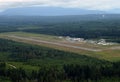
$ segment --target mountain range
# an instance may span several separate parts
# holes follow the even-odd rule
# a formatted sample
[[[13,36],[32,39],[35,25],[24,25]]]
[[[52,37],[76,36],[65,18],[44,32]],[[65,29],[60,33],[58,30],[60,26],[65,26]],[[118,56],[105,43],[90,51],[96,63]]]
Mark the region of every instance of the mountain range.
[[[120,9],[113,9],[105,11],[95,10],[82,9],[78,8],[68,8],[54,7],[20,7],[16,8],[12,8],[5,10],[2,12],[0,12],[0,15],[14,16],[14,15],[29,16],[57,16],[72,15],[85,15],[88,14],[86,15],[91,14],[120,14]]]
[[[106,14],[106,12],[105,11],[93,10],[82,9],[76,8],[67,8],[53,7],[20,7],[18,8],[14,8],[8,9],[2,12],[0,12],[0,15],[5,15],[9,16],[13,15],[11,16],[16,15],[21,15],[24,16],[22,15],[27,16],[54,16],[69,15],[78,15],[93,14]]]

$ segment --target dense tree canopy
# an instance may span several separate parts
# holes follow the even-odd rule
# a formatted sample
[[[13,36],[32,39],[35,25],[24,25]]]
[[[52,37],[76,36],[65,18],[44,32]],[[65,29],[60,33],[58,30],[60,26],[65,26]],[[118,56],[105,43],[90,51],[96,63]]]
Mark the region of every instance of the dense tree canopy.
[[[102,15],[86,15],[84,16],[73,16],[49,17],[30,17],[20,16],[4,17],[0,17],[0,32],[5,32],[18,31],[22,31],[36,33],[48,34],[53,35],[64,36],[79,37],[88,39],[95,38],[104,38],[108,40],[109,41],[120,42],[120,15],[106,15],[106,17],[102,18]]]

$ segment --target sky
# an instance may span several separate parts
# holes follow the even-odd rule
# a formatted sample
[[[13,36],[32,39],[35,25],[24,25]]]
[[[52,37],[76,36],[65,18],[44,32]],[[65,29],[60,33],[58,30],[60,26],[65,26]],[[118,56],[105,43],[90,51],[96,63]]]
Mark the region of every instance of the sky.
[[[106,11],[116,9],[120,9],[120,0],[0,0],[0,11],[3,11],[10,8],[23,7],[39,6],[45,6],[43,7],[47,6],[54,7],[71,8],[78,8],[82,9],[95,10],[99,10]]]

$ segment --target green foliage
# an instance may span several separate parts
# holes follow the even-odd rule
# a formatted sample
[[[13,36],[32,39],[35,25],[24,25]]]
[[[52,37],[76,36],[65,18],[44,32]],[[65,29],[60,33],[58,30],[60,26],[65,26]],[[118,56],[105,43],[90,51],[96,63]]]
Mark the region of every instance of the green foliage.
[[[10,61],[25,62],[26,64],[35,65],[41,66],[45,65],[47,66],[52,65],[56,65],[60,66],[64,64],[82,64],[80,65],[85,64],[83,65],[88,64],[103,64],[101,63],[109,64],[109,62],[103,60],[95,59],[97,58],[88,57],[84,55],[77,54],[63,51],[58,50],[45,47],[39,46],[38,46],[27,44],[16,42],[10,40],[0,39],[0,46],[3,46],[1,47],[0,47],[1,57],[3,52],[3,58],[4,56],[5,60],[1,58],[0,57],[0,61]]]
[[[120,27],[119,20],[98,20],[94,21],[84,21],[76,22],[60,23],[54,24],[50,26],[48,24],[48,26],[44,28],[34,29],[30,30],[32,29],[23,30],[23,31],[28,32],[39,33],[51,35],[64,36],[79,37],[85,38],[87,39],[96,38],[94,39],[99,38],[97,39],[103,38],[108,39],[108,41],[120,42],[120,37],[119,39],[120,33]]]
[[[4,63],[0,63],[0,80],[6,82],[12,81],[13,82],[37,82],[73,82],[89,82],[87,81],[96,82],[107,82],[120,81],[120,62],[113,63],[102,60],[97,59],[90,57],[73,53],[62,51],[45,47],[27,44],[4,39],[0,39],[0,48],[1,57],[2,57],[2,53],[3,53],[5,60],[1,58],[0,60],[2,62],[6,62]],[[39,66],[39,70],[35,69],[30,69],[28,65],[35,66]],[[19,62],[24,63],[24,67],[22,67],[18,66],[14,67],[15,63],[19,65],[21,64],[16,62]],[[13,63],[9,64],[12,60]],[[25,66],[29,68],[27,68],[25,69]],[[27,69],[29,69],[30,70],[25,70]]]
[[[120,15],[106,15],[103,19],[102,15],[83,15],[81,16],[70,16],[52,17],[30,17],[20,16],[4,17],[0,17],[0,33],[3,32],[23,31],[27,32],[47,34],[54,35],[63,36],[80,37],[88,39],[95,38],[105,38],[109,40],[107,41],[120,42],[120,37],[119,39],[120,33]]]
[[[120,81],[119,77],[120,79],[120,62],[116,62],[118,63],[114,63],[110,66],[106,65],[103,66],[99,65],[100,66],[96,65],[72,65],[74,64],[68,65],[63,65],[61,69],[55,66],[46,67],[42,66],[39,70],[39,71],[32,70],[30,73],[27,73],[24,69],[20,68],[14,69],[4,69],[5,71],[4,75],[1,70],[0,68],[0,76],[4,78],[11,78],[9,79],[13,82],[25,82],[29,81],[30,82],[30,81],[35,82],[33,81],[42,82],[68,82],[66,81],[71,82],[90,82],[88,81],[93,82],[118,82]],[[6,68],[6,65],[3,63],[0,64],[0,65],[2,68]]]

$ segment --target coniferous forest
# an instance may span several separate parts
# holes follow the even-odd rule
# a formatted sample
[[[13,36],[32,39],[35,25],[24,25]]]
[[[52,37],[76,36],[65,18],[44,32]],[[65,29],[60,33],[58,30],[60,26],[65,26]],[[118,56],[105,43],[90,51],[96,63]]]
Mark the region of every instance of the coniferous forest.
[[[78,37],[88,39],[99,39],[103,38],[106,39],[111,42],[120,42],[120,37],[119,39],[120,33],[120,22],[119,24],[120,19],[120,15],[118,14],[119,15],[110,14],[106,14],[105,17],[101,17],[104,15],[96,15],[92,14],[94,15],[89,15],[71,16],[55,16],[51,17],[33,16],[0,16],[0,33],[3,32],[11,32],[20,31],[34,33],[46,34],[50,35],[65,36]]]
[[[116,62],[114,63],[103,60],[101,60],[94,58],[85,56],[81,54],[82,55],[80,55],[73,53],[61,51],[45,47],[32,45],[23,43],[15,42],[10,40],[0,39],[0,48],[0,57],[1,55],[0,62],[1,60],[0,67],[0,80],[6,82],[12,81],[13,82],[92,82],[119,82],[120,80],[120,62]],[[30,70],[27,70],[21,67],[20,68],[14,67],[10,67],[8,63],[11,62],[21,62],[27,64],[25,65],[38,66],[39,68],[38,70],[34,69]],[[43,64],[43,61],[47,61],[45,62]],[[4,59],[2,58],[3,56],[4,58]],[[41,61],[36,61],[39,60]]]
[[[24,43],[14,41],[6,39],[0,39],[0,82],[120,82],[120,61],[113,62],[101,59],[96,58],[85,54],[80,54],[64,51],[59,50],[47,47]],[[52,35],[59,36],[66,36],[82,38],[87,39],[105,39],[108,41],[113,42],[120,43],[120,15],[116,15],[112,14],[106,15],[96,15],[92,14],[94,15],[88,15],[82,16],[84,15],[76,16],[55,16],[51,17],[33,16],[0,16],[0,33],[13,32],[24,32],[42,34]],[[119,53],[119,49],[117,52]],[[117,54],[112,54],[115,55]]]

